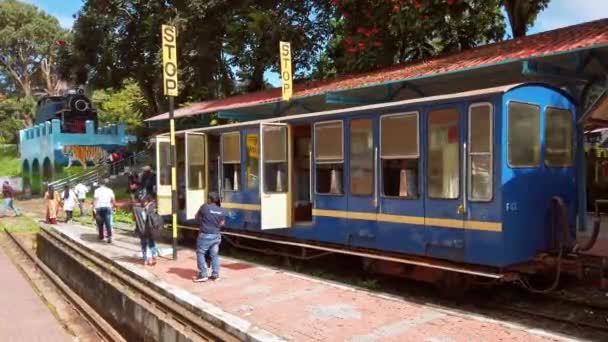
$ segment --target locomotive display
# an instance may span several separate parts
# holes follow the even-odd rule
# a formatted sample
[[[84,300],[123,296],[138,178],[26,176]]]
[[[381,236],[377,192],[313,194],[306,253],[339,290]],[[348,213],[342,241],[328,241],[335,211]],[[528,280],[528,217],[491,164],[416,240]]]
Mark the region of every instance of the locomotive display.
[[[90,101],[84,94],[82,89],[69,91],[65,96],[45,96],[38,100],[34,124],[39,124],[56,119],[61,121],[61,128],[64,133],[86,133],[86,121],[91,120],[97,128],[97,113]]]
[[[534,271],[542,254],[561,256],[563,250],[572,250],[576,241],[577,195],[577,159],[583,158],[574,148],[583,141],[576,125],[576,111],[574,101],[561,90],[548,85],[529,83],[306,114],[182,131],[177,133],[178,178],[185,181],[179,191],[182,224],[190,224],[209,191],[218,191],[223,199],[222,205],[229,210],[225,231],[227,235],[370,257],[375,260],[397,261],[404,265],[507,279],[509,274]],[[157,136],[157,187],[160,214],[171,213],[170,144],[168,133]]]

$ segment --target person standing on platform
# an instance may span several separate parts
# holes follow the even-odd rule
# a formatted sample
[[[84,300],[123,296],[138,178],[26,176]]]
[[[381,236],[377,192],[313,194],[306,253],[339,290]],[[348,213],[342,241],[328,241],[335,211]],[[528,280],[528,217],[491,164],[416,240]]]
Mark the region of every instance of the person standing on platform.
[[[14,190],[8,181],[4,181],[3,185],[2,186],[2,192],[4,200],[4,203],[1,217],[7,216],[6,215],[6,211],[10,209],[11,210],[13,211],[15,216],[20,216],[20,211],[14,207],[14,200],[15,192]]]
[[[107,233],[107,242],[112,243],[112,211],[115,204],[115,196],[113,190],[108,187],[109,183],[109,179],[104,179],[100,186],[94,191],[94,212],[98,230],[98,236],[99,240],[104,240],[104,225]]]
[[[44,196],[44,198],[46,209],[46,222],[49,224],[57,224],[57,214],[60,208],[61,199],[59,193],[55,191],[53,186],[49,184],[47,191]]]
[[[141,200],[141,204],[133,207],[133,214],[135,218],[136,232],[140,239],[142,254],[144,265],[152,266],[156,264],[156,258],[160,254],[155,241],[159,234],[162,228],[162,217],[157,216],[155,203],[152,197],[146,196]],[[147,249],[150,249],[150,258],[148,258]],[[155,214],[158,219],[156,223],[154,219]]]
[[[69,183],[65,185],[63,196],[62,195],[63,201],[63,208],[65,212],[66,216],[66,223],[71,224],[73,216],[73,211],[78,201],[77,195],[75,193],[71,188]]]
[[[80,215],[83,216],[86,214],[85,211],[85,206],[86,194],[88,193],[89,189],[87,186],[82,183],[79,183],[75,186],[74,191],[78,200],[78,204],[80,211]]]
[[[142,190],[142,196],[149,196],[156,197],[156,190],[155,192],[156,185],[156,175],[152,171],[151,167],[147,165],[143,167],[140,183],[140,187]]]
[[[205,258],[208,253],[211,259],[212,269],[211,279],[215,280],[219,278],[220,265],[219,254],[219,248],[221,240],[221,228],[224,224],[226,215],[224,210],[221,206],[220,199],[217,193],[211,192],[208,197],[207,203],[201,206],[196,215],[196,219],[200,227],[200,231],[197,240],[197,251],[196,249],[197,258],[198,276],[193,279],[194,282],[204,282],[208,280],[208,268]]]

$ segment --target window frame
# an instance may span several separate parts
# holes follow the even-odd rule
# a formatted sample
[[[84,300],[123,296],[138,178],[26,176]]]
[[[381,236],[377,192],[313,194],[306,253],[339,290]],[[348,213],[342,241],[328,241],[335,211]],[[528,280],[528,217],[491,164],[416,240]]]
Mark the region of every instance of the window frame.
[[[535,168],[539,168],[542,164],[541,158],[544,150],[540,148],[542,143],[541,135],[542,125],[542,109],[540,105],[535,103],[523,101],[509,100],[506,104],[506,139],[507,149],[506,158],[507,166],[512,169]],[[538,155],[539,159],[537,165],[519,165],[515,166],[511,164],[510,157],[510,127],[509,122],[511,115],[509,108],[511,103],[516,103],[528,105],[538,108],[538,124],[539,122],[538,141],[539,148]]]
[[[312,134],[313,144],[313,151],[314,181],[313,185],[314,187],[314,195],[324,196],[341,197],[346,196],[345,186],[344,181],[345,177],[344,173],[345,167],[345,154],[344,119],[334,119],[333,120],[319,121],[313,123],[313,130]],[[317,137],[316,130],[319,125],[329,124],[330,123],[340,123],[341,127],[342,135],[342,157],[341,161],[331,160],[323,160],[319,162],[316,155],[317,149]],[[342,183],[343,191],[339,194],[326,193],[322,193],[318,192],[317,181],[317,168],[318,164],[337,164],[341,162],[343,171],[342,174]]]
[[[575,145],[573,140],[575,135],[572,121],[573,115],[572,111],[570,109],[547,105],[543,108],[543,112],[545,121],[544,130],[544,141],[542,153],[543,161],[543,166],[550,168],[571,168],[574,163]],[[562,165],[551,165],[547,163],[546,155],[547,145],[547,121],[547,110],[550,109],[557,110],[561,110],[569,113],[570,115],[571,134],[570,139],[570,159],[568,164]]]
[[[207,167],[208,169],[207,160],[207,138],[206,134],[195,133],[197,134],[186,134],[184,137],[184,142],[187,143],[189,148],[191,147],[189,142],[185,142],[189,139],[193,137],[203,137],[203,160],[202,164],[193,164],[190,159],[188,154],[189,150],[184,152],[184,158],[185,166],[188,170],[187,171],[188,175],[186,191],[196,191],[207,190],[208,186],[206,176],[207,178]],[[195,189],[191,188],[191,183],[189,178],[191,175],[190,167],[194,165],[202,165],[204,170],[203,181],[203,187]],[[185,163],[187,159],[188,163]]]
[[[477,102],[469,104],[468,109],[468,115],[467,119],[468,123],[467,132],[468,133],[467,140],[467,182],[467,201],[472,202],[492,202],[494,198],[494,120],[494,106],[492,102],[487,101],[485,102]],[[490,121],[489,123],[490,131],[489,140],[490,138],[489,152],[471,152],[471,110],[476,107],[482,107],[486,106],[490,108]],[[489,154],[490,158],[490,194],[489,198],[479,199],[474,199],[472,195],[472,161],[471,155],[487,155]]]
[[[426,164],[425,177],[426,175],[425,184],[426,188],[425,189],[427,199],[431,200],[454,201],[460,200],[465,195],[463,189],[463,168],[463,160],[459,159],[462,157],[462,119],[461,115],[463,110],[462,105],[451,103],[450,104],[440,105],[432,107],[426,110],[425,114],[426,118],[426,131],[425,129],[426,143],[425,159]],[[429,167],[430,145],[430,131],[431,127],[430,123],[431,113],[438,111],[448,110],[451,109],[455,110],[457,115],[458,141],[458,147],[457,151],[458,157],[458,165],[457,169],[458,179],[458,193],[456,197],[441,197],[431,196],[430,191]]]
[[[378,189],[381,198],[384,198],[398,200],[419,200],[421,197],[421,192],[420,188],[421,182],[421,168],[420,147],[421,143],[420,130],[420,110],[414,110],[412,111],[400,112],[396,113],[384,114],[379,116],[379,137],[378,162],[380,163],[379,168],[379,178],[380,180],[378,185],[380,188]],[[416,116],[417,146],[417,153],[415,157],[410,156],[403,158],[382,158],[382,121],[384,118],[397,117],[400,116]],[[418,196],[409,196],[405,197],[384,195],[384,174],[382,164],[383,159],[391,160],[406,159],[417,159],[418,168],[417,177]]]
[[[348,121],[349,125],[349,157],[348,155],[349,167],[348,173],[349,187],[348,192],[350,196],[359,197],[373,197],[374,195],[375,180],[377,170],[374,164],[374,150],[375,146],[372,146],[371,155],[371,161],[372,159],[371,167],[372,173],[371,184],[372,182],[371,191],[369,194],[356,194],[352,192],[352,168],[351,164],[352,160],[352,122],[359,120],[365,120],[369,121],[371,125],[370,130],[371,137],[373,143],[374,139],[374,117],[370,116],[362,116],[360,117],[353,117]]]
[[[222,161],[222,166],[221,170],[219,170],[222,183],[221,184],[221,192],[239,192],[243,191],[242,182],[243,184],[242,175],[243,171],[242,164],[242,135],[240,129],[235,131],[231,131],[220,133],[220,157]],[[239,162],[224,162],[224,136],[227,135],[235,135],[235,134],[239,136],[239,154]],[[234,188],[234,183],[233,185],[233,189],[226,189],[223,182],[225,181],[224,174],[224,169],[226,164],[231,165],[239,165],[239,180],[239,187],[236,191]]]
[[[261,147],[260,132],[258,131],[246,131],[244,136],[245,138],[245,180],[245,188],[248,190],[258,190],[259,192],[260,186],[260,169],[262,166],[260,151],[261,151]],[[257,144],[258,152],[257,163],[258,167],[257,172],[258,184],[257,186],[249,185],[249,175],[247,169],[249,167],[250,161],[249,152],[247,148],[247,140],[249,136],[257,136]],[[255,164],[254,162],[250,164]]]
[[[258,143],[260,154],[258,160],[258,162],[260,169],[258,169],[258,176],[260,180],[258,184],[259,192],[262,194],[289,194],[292,190],[291,185],[289,181],[290,179],[289,175],[291,171],[290,168],[291,164],[290,161],[290,157],[289,142],[285,149],[285,161],[266,161],[262,159],[263,151],[264,147],[262,144],[263,139],[262,136],[264,133],[263,126],[262,124],[262,129],[257,133],[258,137]],[[261,177],[261,176],[265,177],[265,168],[266,164],[286,164],[286,175],[287,179],[286,183],[287,189],[284,191],[269,191],[265,189],[266,183]],[[285,138],[289,141],[290,131],[289,124],[283,125],[283,122],[274,122],[269,124],[265,127],[278,127],[285,130]]]

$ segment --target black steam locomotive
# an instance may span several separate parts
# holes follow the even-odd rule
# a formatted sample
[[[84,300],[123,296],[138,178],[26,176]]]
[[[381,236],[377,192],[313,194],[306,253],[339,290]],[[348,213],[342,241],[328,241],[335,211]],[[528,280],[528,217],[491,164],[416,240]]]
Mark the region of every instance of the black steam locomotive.
[[[48,121],[56,119],[61,120],[61,131],[64,133],[86,133],[86,121],[91,119],[95,124],[95,129],[97,129],[97,124],[98,120],[96,110],[92,107],[92,103],[84,94],[82,89],[68,91],[64,96],[45,96],[39,99],[37,103],[37,109],[35,119],[35,124],[39,124]]]

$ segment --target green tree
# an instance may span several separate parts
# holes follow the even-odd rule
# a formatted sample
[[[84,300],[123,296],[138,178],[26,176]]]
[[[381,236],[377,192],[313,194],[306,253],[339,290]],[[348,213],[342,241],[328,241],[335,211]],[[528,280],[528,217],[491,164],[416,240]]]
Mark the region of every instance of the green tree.
[[[129,79],[124,82],[122,87],[118,89],[111,88],[93,91],[92,101],[98,112],[99,121],[104,124],[121,122],[126,124],[129,133],[138,133],[142,127],[143,121],[143,114],[148,111],[147,102],[141,90],[135,81]]]
[[[401,0],[379,1],[333,0],[335,7],[334,37],[330,45],[329,55],[335,62],[339,72],[363,71],[396,63],[418,60],[443,53],[459,51],[490,42],[502,40],[506,28],[500,9],[500,0]]]
[[[241,2],[239,6],[234,9],[227,26],[225,50],[228,55],[230,64],[239,69],[239,75],[245,82],[247,91],[259,90],[265,87],[264,78],[264,72],[270,69],[275,71],[279,71],[279,56],[278,51],[279,41],[290,41],[292,49],[293,70],[301,77],[311,72],[312,67],[316,64],[322,51],[325,47],[330,33],[329,17],[331,8],[328,0],[249,0]]]
[[[9,143],[16,143],[18,140],[18,131],[32,124],[31,119],[33,115],[36,105],[35,101],[32,97],[20,98],[16,96],[11,96],[11,97],[0,99],[0,122],[3,122],[0,126],[0,144]]]
[[[28,97],[38,90],[51,94],[55,94],[61,89],[57,88],[61,83],[57,77],[56,68],[56,57],[59,49],[61,49],[68,32],[61,28],[57,19],[41,11],[34,6],[13,0],[0,0],[0,72],[9,89],[23,96]]]
[[[548,7],[550,0],[503,0],[502,3],[508,16],[511,27],[513,37],[516,38],[525,36],[527,32],[528,28],[532,26],[537,17],[540,12]]]

